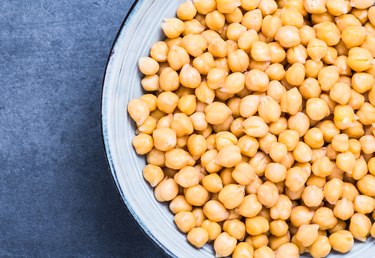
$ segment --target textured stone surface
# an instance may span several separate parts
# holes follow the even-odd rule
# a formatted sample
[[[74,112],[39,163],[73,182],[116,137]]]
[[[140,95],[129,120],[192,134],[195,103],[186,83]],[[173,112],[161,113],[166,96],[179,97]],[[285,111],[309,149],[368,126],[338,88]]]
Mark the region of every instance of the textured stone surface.
[[[133,1],[129,0],[61,0],[57,1],[43,0],[0,0],[0,7],[0,203],[0,257],[26,256],[31,257],[62,257],[66,256],[97,257],[163,257],[162,253],[141,231],[127,211],[116,190],[106,164],[100,132],[100,106],[101,84],[107,57],[116,33]]]

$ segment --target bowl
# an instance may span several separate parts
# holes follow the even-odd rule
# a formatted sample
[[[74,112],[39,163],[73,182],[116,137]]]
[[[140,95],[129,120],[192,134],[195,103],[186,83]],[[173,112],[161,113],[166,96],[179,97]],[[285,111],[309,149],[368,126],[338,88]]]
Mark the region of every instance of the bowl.
[[[137,62],[140,57],[147,56],[153,43],[163,38],[160,25],[164,17],[175,17],[176,7],[185,0],[138,0],[134,4],[125,19],[116,38],[108,61],[103,85],[102,102],[102,129],[107,158],[115,182],[122,198],[129,210],[145,233],[163,250],[171,257],[193,257],[197,258],[214,257],[212,245],[207,245],[199,250],[191,246],[186,240],[186,235],[179,232],[173,221],[173,214],[168,210],[168,205],[157,202],[153,195],[152,189],[143,178],[142,171],[145,164],[145,159],[134,152],[132,145],[132,139],[135,134],[135,125],[127,113],[127,104],[130,100],[142,96],[142,91],[140,83],[142,76],[138,70]],[[345,257],[374,257],[375,249],[374,240],[372,239],[364,243],[357,242],[351,252],[345,255]],[[341,254],[331,253],[328,257],[344,257]]]

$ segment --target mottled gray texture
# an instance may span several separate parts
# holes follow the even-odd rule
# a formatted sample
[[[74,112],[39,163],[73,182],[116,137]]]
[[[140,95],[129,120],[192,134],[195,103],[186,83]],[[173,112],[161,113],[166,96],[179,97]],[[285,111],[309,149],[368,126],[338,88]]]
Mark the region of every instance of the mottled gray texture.
[[[0,203],[0,256],[55,257],[77,256],[106,257],[162,257],[161,253],[141,231],[125,208],[116,190],[105,160],[100,131],[100,103],[102,76],[104,72],[107,56],[118,29],[133,0],[62,0],[58,1],[44,0],[0,0],[0,7]]]

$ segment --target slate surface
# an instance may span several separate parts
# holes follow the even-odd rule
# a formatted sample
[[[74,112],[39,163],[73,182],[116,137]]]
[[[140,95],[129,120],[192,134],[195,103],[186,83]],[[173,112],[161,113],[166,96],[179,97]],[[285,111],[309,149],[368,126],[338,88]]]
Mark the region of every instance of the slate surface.
[[[105,160],[100,129],[100,106],[101,84],[107,57],[114,38],[133,0],[0,0],[0,228],[0,257],[165,257],[141,231],[126,210],[115,188]]]

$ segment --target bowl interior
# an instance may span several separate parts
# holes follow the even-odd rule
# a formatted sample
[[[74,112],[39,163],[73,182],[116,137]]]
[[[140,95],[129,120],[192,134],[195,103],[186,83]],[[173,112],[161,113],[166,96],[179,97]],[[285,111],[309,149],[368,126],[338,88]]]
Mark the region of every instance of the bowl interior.
[[[187,243],[185,235],[179,232],[173,222],[173,217],[166,204],[160,204],[154,198],[152,189],[143,178],[142,171],[145,164],[145,159],[135,154],[131,143],[134,136],[135,127],[127,112],[127,102],[142,95],[140,81],[142,77],[137,68],[138,58],[149,54],[149,50],[153,43],[163,38],[160,25],[164,17],[174,17],[176,9],[183,0],[139,0],[133,8],[122,28],[115,43],[107,68],[103,90],[102,109],[102,115],[103,133],[107,156],[113,176],[122,197],[132,214],[145,232],[165,251],[171,256],[180,257],[213,257],[214,255],[211,245],[206,245],[203,249],[197,250]],[[375,251],[374,240],[364,243],[356,243],[355,247],[346,257],[355,257],[367,255],[372,258]],[[342,255],[332,253],[329,257],[342,257]]]

